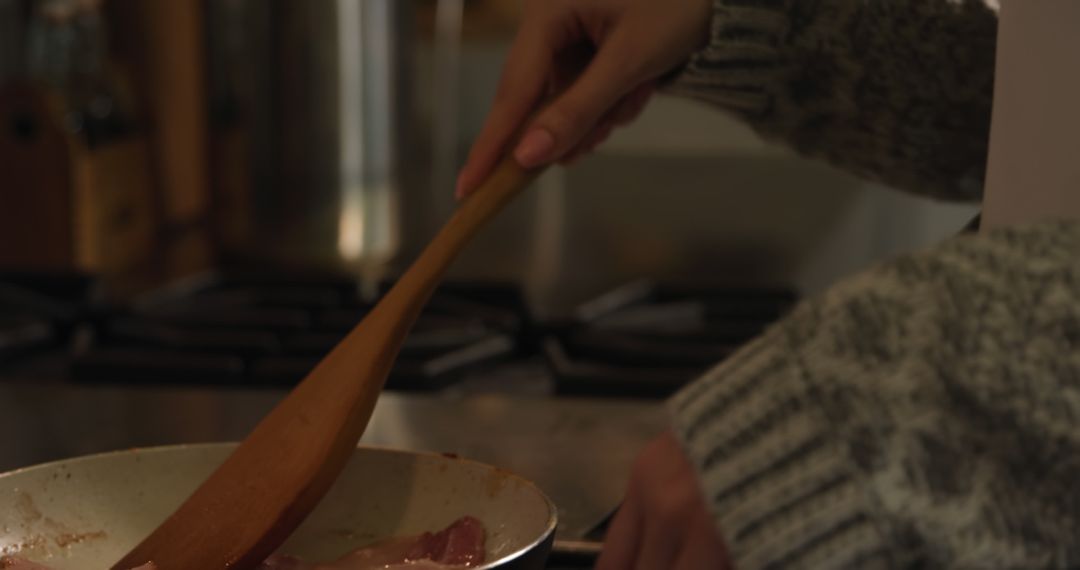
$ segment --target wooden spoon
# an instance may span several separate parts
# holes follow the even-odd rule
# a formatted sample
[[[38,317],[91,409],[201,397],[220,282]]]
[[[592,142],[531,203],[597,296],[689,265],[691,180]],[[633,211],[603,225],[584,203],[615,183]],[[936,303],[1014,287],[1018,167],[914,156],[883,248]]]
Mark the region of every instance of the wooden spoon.
[[[324,496],[352,454],[370,418],[377,399],[405,337],[449,265],[474,234],[540,172],[523,170],[514,160],[506,158],[473,195],[466,199],[410,268],[376,306],[254,430],[230,457],[160,526],[112,568],[125,570],[153,561],[159,570],[242,570],[255,567],[280,546]]]

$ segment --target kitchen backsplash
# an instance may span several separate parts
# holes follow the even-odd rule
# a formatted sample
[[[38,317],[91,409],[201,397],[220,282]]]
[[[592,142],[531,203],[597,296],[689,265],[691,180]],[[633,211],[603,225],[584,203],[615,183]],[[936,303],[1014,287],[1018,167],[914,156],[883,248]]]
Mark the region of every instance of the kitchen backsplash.
[[[616,283],[643,276],[682,281],[792,285],[809,293],[893,253],[926,245],[958,232],[978,212],[975,206],[937,203],[859,180],[827,166],[799,158],[785,149],[764,142],[738,121],[698,103],[660,95],[632,126],[616,133],[597,153],[572,167],[554,169],[492,225],[465,254],[454,272],[460,277],[517,278],[526,282],[538,306],[558,313]],[[460,158],[481,126],[492,97],[506,46],[489,42],[464,46],[460,76]],[[441,220],[450,212],[452,180],[430,186],[427,202],[435,211],[430,219]],[[425,76],[424,50],[419,50],[418,76]],[[439,93],[437,89],[419,89],[417,93]]]

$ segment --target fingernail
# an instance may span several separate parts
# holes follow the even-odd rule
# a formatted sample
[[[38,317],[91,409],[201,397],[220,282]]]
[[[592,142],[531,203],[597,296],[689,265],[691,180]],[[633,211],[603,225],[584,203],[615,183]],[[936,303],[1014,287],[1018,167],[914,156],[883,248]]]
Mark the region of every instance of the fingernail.
[[[547,161],[555,146],[555,141],[551,133],[541,128],[537,128],[530,131],[522,140],[515,149],[514,154],[515,159],[524,167],[529,168],[538,166]]]

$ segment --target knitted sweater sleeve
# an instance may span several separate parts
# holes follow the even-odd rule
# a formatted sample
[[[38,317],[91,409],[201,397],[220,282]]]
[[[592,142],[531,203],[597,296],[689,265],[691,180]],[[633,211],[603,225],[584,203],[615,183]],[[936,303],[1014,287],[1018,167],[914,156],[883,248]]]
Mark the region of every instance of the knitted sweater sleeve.
[[[806,156],[823,159],[852,173],[912,192],[947,200],[977,200],[982,192],[990,125],[997,27],[996,0],[715,0],[710,41],[675,77],[666,90],[717,105],[740,116],[766,138],[785,143]]]
[[[765,335],[676,396],[670,404],[676,433],[699,472],[718,524],[738,569],[791,568],[1055,568],[1080,566],[1080,412],[1080,222],[1039,224],[958,237],[927,251],[903,256],[840,284],[820,297],[807,300]]]

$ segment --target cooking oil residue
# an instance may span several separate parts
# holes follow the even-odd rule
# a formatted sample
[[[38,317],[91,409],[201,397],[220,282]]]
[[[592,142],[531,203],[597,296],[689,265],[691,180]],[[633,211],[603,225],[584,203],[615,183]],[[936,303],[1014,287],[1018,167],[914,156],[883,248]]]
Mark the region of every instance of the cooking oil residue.
[[[493,468],[488,476],[486,490],[489,497],[493,498],[499,494],[508,482],[516,477],[512,473],[498,468]]]
[[[15,490],[17,497],[15,504],[15,510],[25,524],[33,523],[42,519],[43,515],[37,507],[32,496],[28,493],[20,490]]]
[[[59,547],[64,548],[73,545],[92,540],[97,540],[107,538],[107,533],[103,531],[95,531],[97,532],[76,533],[66,533],[58,536],[53,540]]]

